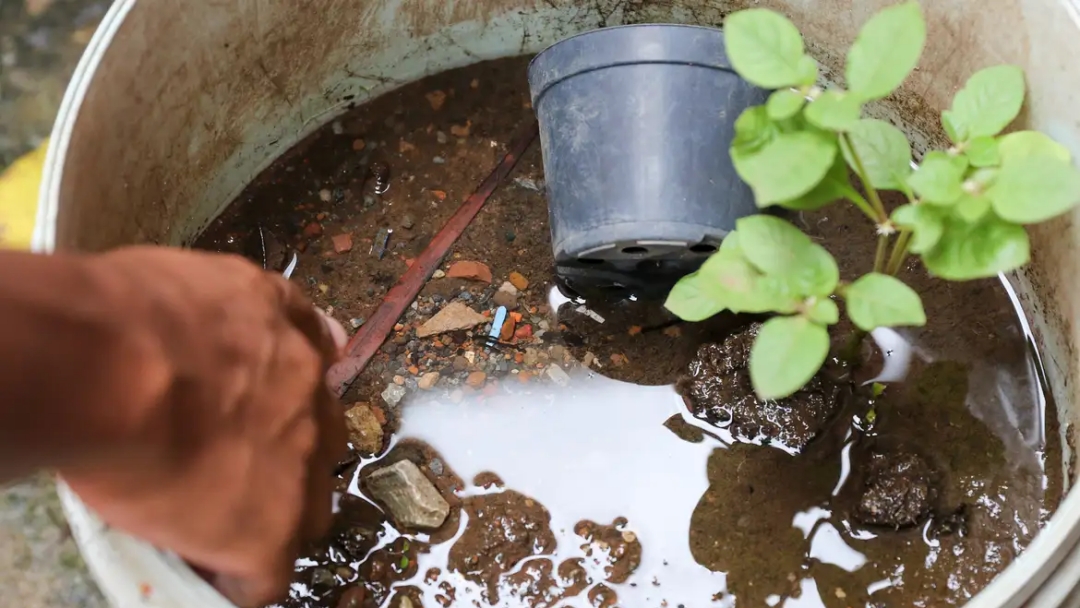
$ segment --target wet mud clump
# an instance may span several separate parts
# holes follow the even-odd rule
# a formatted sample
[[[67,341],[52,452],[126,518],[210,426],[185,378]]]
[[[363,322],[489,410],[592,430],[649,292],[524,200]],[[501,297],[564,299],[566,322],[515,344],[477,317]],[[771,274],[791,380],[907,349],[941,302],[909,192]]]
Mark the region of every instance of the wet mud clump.
[[[605,581],[615,584],[621,584],[627,581],[640,564],[642,555],[642,546],[635,533],[625,528],[627,522],[623,519],[617,521],[612,525],[602,525],[589,521],[579,522],[575,527],[575,533],[586,541],[582,548],[587,558],[604,563]]]
[[[687,375],[679,384],[680,391],[694,416],[714,426],[727,429],[736,441],[775,444],[799,453],[822,431],[839,407],[841,390],[839,386],[818,374],[802,389],[790,397],[779,400],[761,400],[755,394],[751,384],[749,369],[750,350],[761,324],[753,324],[746,329],[729,337],[722,342],[703,345],[689,366]]]
[[[556,542],[550,526],[550,514],[545,507],[534,500],[511,490],[505,490],[497,494],[476,496],[463,500],[463,509],[468,518],[467,528],[449,552],[449,569],[459,571],[465,578],[485,587],[491,604],[498,603],[500,578],[527,557],[554,553]]]
[[[871,454],[867,467],[865,479],[854,515],[857,520],[865,525],[889,527],[897,529],[917,524],[930,513],[938,493],[934,484],[933,471],[921,456],[908,452],[890,454],[880,453]]]

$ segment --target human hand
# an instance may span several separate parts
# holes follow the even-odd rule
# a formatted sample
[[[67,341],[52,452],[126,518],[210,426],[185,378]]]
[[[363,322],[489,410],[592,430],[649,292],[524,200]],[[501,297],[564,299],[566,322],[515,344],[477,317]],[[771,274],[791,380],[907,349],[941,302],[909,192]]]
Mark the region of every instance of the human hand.
[[[343,327],[314,309],[293,284],[238,257],[139,246],[104,254],[92,262],[122,297],[124,322],[132,350],[122,395],[116,395],[115,425],[125,429],[113,448],[89,461],[61,469],[60,474],[85,503],[107,523],[174,552],[211,575],[211,582],[232,601],[242,606],[259,606],[276,600],[287,587],[299,549],[305,542],[318,539],[330,525],[334,466],[344,455],[347,441],[342,409],[323,380],[327,369],[337,358],[346,336]]]

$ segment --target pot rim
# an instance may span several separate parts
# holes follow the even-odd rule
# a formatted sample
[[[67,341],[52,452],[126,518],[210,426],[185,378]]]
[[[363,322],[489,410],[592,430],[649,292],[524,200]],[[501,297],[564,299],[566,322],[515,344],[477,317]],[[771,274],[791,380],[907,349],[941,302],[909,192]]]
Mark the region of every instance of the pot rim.
[[[101,522],[62,480],[57,480],[57,487],[64,511],[80,549],[101,589],[115,608],[186,608],[191,605],[213,608],[236,608],[181,560],[121,531],[110,528]],[[965,605],[969,608],[1016,608],[1035,598],[1043,606],[1057,606],[1070,599],[1080,577],[1080,491],[1070,491],[1030,545],[1001,573]],[[80,59],[66,91],[53,128],[45,160],[31,248],[36,253],[52,253],[56,247],[59,204],[66,155],[82,104],[110,44],[137,0],[116,0],[109,9]],[[1080,30],[1080,0],[1061,0],[1069,8],[1076,27]],[[706,26],[671,24],[677,27],[715,30]],[[642,25],[625,25],[605,29],[611,30],[638,27]],[[590,33],[584,32],[566,39],[570,40]]]

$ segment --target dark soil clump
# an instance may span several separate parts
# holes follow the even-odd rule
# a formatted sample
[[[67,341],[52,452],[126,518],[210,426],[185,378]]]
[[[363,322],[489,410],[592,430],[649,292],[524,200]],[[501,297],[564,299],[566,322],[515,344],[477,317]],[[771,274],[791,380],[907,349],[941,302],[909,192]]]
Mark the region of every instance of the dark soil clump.
[[[855,512],[856,519],[865,525],[890,527],[897,529],[917,524],[930,513],[937,493],[931,468],[921,456],[913,453],[902,452],[892,454],[874,453],[870,457],[866,476]]]
[[[755,324],[719,343],[703,345],[689,367],[689,376],[680,383],[680,389],[693,415],[719,428],[726,428],[735,440],[748,443],[773,443],[800,453],[822,430],[839,408],[841,391],[839,386],[819,374],[802,389],[790,397],[779,400],[761,400],[754,394],[748,369],[750,350],[761,324]]]

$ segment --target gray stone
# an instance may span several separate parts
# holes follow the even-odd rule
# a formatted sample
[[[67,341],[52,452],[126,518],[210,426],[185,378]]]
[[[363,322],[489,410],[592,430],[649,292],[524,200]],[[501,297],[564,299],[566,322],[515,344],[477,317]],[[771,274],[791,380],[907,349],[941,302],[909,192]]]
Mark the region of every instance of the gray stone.
[[[429,468],[435,475],[440,476],[444,473],[444,465],[440,458],[433,458],[429,463]]]
[[[423,338],[447,332],[469,329],[486,322],[487,318],[460,302],[451,302],[430,319],[417,329],[416,336]]]
[[[405,396],[407,392],[405,388],[396,384],[390,384],[383,392],[381,396],[386,403],[391,407],[396,407]]]
[[[520,187],[531,191],[538,192],[543,190],[545,186],[544,180],[536,180],[524,177],[519,177],[514,179],[514,183]]]
[[[560,386],[568,386],[571,380],[570,376],[557,364],[551,364],[546,371],[546,375],[553,381]]]
[[[430,481],[412,461],[404,460],[375,471],[365,480],[365,485],[373,497],[386,507],[396,522],[400,525],[408,528],[433,529],[440,527],[449,515],[449,505]]]

